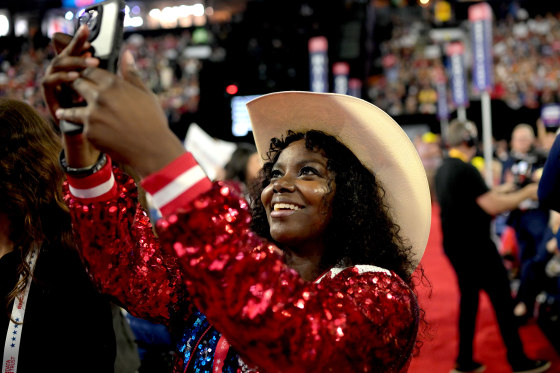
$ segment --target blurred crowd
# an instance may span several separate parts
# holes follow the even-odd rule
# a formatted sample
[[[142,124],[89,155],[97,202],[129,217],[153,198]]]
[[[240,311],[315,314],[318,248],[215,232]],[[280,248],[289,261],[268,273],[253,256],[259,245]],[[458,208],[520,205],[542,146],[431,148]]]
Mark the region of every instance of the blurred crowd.
[[[510,15],[506,18],[495,22],[493,31],[494,77],[493,99],[503,100],[511,108],[515,110],[523,106],[530,108],[537,108],[546,103],[558,102],[560,98],[560,15],[551,14],[528,18],[525,12],[518,12],[517,16]],[[451,34],[433,32],[430,24],[426,21],[419,21],[405,25],[396,25],[393,30],[393,36],[381,46],[383,74],[372,78],[368,95],[371,101],[396,116],[404,114],[435,114],[437,110],[437,101],[436,82],[446,69],[445,46],[448,41],[463,41],[467,50],[465,54],[465,65],[469,66],[471,60],[468,47],[470,37],[468,21],[464,22]],[[452,97],[448,97],[449,106],[453,109]],[[471,91],[469,95],[473,98],[477,92]]]
[[[512,16],[496,21],[493,29],[495,70],[492,98],[505,101],[512,110],[522,107],[537,108],[542,104],[560,101],[560,16],[551,14],[529,18],[521,11],[517,17]],[[445,44],[449,41],[436,37],[428,21],[417,21],[406,25],[395,22],[392,38],[381,45],[383,74],[371,77],[367,83],[367,98],[394,116],[406,114],[437,114],[437,94],[435,83],[446,71]],[[186,30],[181,33],[169,33],[158,36],[129,35],[125,41],[125,47],[131,49],[147,84],[158,94],[171,122],[177,122],[182,114],[197,112],[200,97],[199,76],[203,61],[195,54],[189,52],[189,48],[197,44],[192,31]],[[0,50],[0,95],[22,99],[45,113],[38,86],[47,62],[53,55],[52,47],[34,48],[26,41],[22,44],[21,53],[15,55],[6,50]],[[464,21],[458,28],[462,33],[466,46],[469,38],[468,22]],[[455,109],[449,93],[448,102],[451,111]],[[468,68],[470,58],[468,49],[465,60]],[[468,92],[473,98],[477,92]]]
[[[168,116],[171,123],[177,122],[182,114],[196,112],[200,98],[199,75],[202,63],[200,59],[189,56],[188,47],[193,45],[191,32],[187,30],[180,34],[166,34],[159,36],[143,36],[139,34],[130,35],[124,42],[124,48],[131,50],[144,82],[157,94]],[[54,51],[50,43],[44,48],[34,48],[30,42],[26,41],[21,44],[21,52],[14,55],[13,51],[0,50],[0,95],[23,100],[33,106],[42,114],[48,114],[42,98],[39,85],[48,64],[54,55]]]
[[[125,42],[125,48],[131,50],[144,80],[148,85],[159,97],[162,105],[166,111],[171,123],[176,122],[181,115],[186,112],[197,112],[200,92],[198,76],[201,68],[201,61],[196,58],[191,58],[185,52],[192,41],[191,32],[185,31],[180,35],[168,34],[157,37],[145,37],[138,34],[131,35]]]
[[[560,286],[560,252],[556,236],[560,226],[560,214],[533,200],[525,200],[515,209],[494,217],[493,226],[493,236],[505,265],[508,270],[512,292],[515,296],[516,306],[514,310],[515,316],[519,324],[537,321],[554,344],[559,346]],[[508,140],[493,141],[493,159],[489,162],[484,162],[482,144],[479,144],[477,155],[470,162],[486,177],[486,167],[492,167],[494,189],[506,187],[510,190],[518,190],[530,183],[538,183],[554,140],[558,133],[559,127],[545,127],[541,119],[534,124],[520,123],[515,125]],[[434,177],[449,149],[440,135],[427,132],[415,137],[414,142],[426,170],[434,203],[437,203],[434,184]]]

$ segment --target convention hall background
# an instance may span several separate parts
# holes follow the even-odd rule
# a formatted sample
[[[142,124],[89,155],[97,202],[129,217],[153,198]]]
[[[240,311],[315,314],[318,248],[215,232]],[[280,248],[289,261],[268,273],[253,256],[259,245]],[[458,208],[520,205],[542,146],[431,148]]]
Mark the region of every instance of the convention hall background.
[[[405,129],[417,146],[429,172],[443,149],[441,140],[442,124],[462,114],[482,128],[480,93],[472,86],[469,10],[477,1],[439,0],[147,0],[128,1],[124,48],[132,50],[144,81],[159,97],[175,134],[183,140],[194,123],[211,138],[233,143],[253,141],[241,106],[251,97],[281,90],[310,90],[313,79],[310,46],[313,40],[327,41],[325,91],[334,91],[341,75],[347,92],[372,102],[388,112]],[[528,0],[488,1],[493,13],[493,85],[490,92],[492,132],[495,141],[508,144],[513,127],[520,123],[529,123],[536,131],[543,105],[560,103],[560,2]],[[39,88],[41,79],[53,52],[49,42],[53,32],[73,32],[78,9],[94,1],[85,0],[0,0],[0,95],[24,99],[48,117]],[[433,200],[432,232],[423,263],[432,288],[420,292],[430,329],[420,353],[412,362],[410,372],[446,372],[452,367],[456,346],[456,325],[458,296],[454,275],[442,252],[437,201]],[[560,291],[549,290],[540,297],[535,318],[521,326],[522,337],[531,352],[553,361],[552,372],[560,372]],[[489,372],[507,372],[505,353],[491,308],[483,296],[478,323],[477,343],[485,347],[476,353],[487,363]],[[465,48],[465,72],[468,102],[464,108],[456,104],[450,90],[449,58],[445,49],[451,42],[461,42]],[[438,85],[445,85],[445,113],[438,103]],[[517,281],[512,272],[512,290]]]

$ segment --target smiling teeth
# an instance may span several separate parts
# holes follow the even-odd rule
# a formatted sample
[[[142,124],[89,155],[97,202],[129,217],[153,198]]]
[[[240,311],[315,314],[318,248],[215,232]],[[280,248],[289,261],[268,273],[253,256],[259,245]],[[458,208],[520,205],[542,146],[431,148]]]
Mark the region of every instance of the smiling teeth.
[[[282,210],[286,209],[293,210],[299,210],[300,208],[299,206],[291,204],[283,203],[278,203],[274,205],[274,211]]]

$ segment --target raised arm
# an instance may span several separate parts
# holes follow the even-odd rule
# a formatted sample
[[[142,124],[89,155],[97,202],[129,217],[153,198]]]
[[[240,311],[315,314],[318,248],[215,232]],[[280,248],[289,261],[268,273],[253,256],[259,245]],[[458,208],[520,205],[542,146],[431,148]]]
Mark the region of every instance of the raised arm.
[[[65,198],[70,207],[75,233],[80,244],[80,252],[91,277],[101,291],[112,296],[136,316],[167,324],[170,317],[182,307],[188,308],[182,312],[188,313],[190,305],[180,272],[174,260],[162,252],[152,230],[148,215],[138,206],[137,189],[133,180],[118,170],[113,174],[110,157],[106,157],[89,142],[85,133],[63,134],[64,153],[61,157],[61,163],[67,172],[68,182],[65,188]],[[44,99],[53,115],[60,108],[64,98],[59,93],[66,91],[84,69],[95,66],[99,63],[89,55],[87,37],[89,32],[86,27],[81,27],[74,38],[61,34],[56,34],[53,40],[58,54],[49,65],[42,83]],[[130,67],[130,55],[124,54],[122,73],[128,84],[143,92],[151,100],[150,93],[145,89]]]

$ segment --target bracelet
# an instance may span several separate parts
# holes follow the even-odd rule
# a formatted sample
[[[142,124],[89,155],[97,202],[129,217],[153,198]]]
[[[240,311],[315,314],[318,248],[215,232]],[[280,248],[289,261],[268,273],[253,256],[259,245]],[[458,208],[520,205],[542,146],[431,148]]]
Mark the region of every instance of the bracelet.
[[[88,176],[94,174],[100,170],[106,165],[107,161],[107,157],[104,153],[100,153],[99,157],[95,164],[86,167],[78,168],[69,167],[65,158],[64,150],[62,150],[60,154],[59,161],[60,166],[64,172],[72,176]]]

